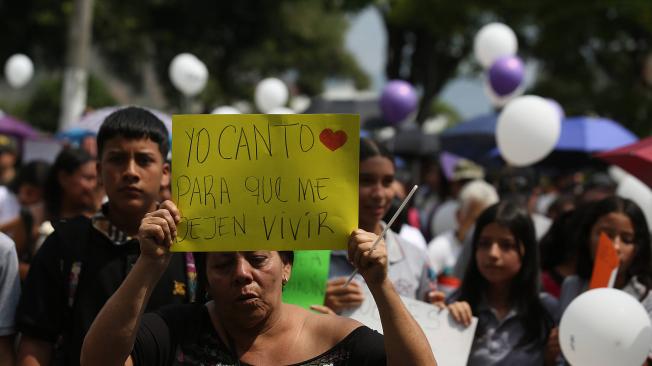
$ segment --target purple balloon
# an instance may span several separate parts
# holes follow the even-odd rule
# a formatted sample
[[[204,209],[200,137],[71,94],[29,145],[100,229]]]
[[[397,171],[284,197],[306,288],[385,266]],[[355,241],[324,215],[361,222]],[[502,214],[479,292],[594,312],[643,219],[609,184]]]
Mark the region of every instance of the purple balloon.
[[[492,88],[495,93],[500,96],[505,96],[515,91],[523,81],[524,77],[524,68],[522,60],[515,56],[508,56],[497,59],[492,65],[489,70],[489,81]]]
[[[380,107],[384,117],[388,122],[396,124],[402,121],[411,113],[415,110],[418,104],[418,98],[414,89],[410,83],[402,80],[391,80],[384,88],[380,100]]]

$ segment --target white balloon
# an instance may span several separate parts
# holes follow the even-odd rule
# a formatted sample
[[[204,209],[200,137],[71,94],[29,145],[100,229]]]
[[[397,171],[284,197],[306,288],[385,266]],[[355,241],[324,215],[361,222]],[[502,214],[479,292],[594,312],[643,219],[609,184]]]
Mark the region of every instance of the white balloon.
[[[533,164],[547,156],[554,148],[559,138],[561,130],[561,121],[557,112],[550,103],[543,98],[531,95],[527,95],[516,98],[509,102],[499,115],[496,127],[496,142],[502,157],[510,164],[516,166],[524,166]]]
[[[241,113],[248,114],[253,113],[254,111],[253,103],[249,101],[245,100],[237,100],[239,101],[235,101],[232,103],[233,107],[240,111]]]
[[[241,114],[241,112],[237,109],[231,106],[226,105],[228,106],[220,106],[215,108],[211,113],[212,114]]]
[[[208,79],[208,71],[205,64],[195,56],[189,53],[182,53],[174,57],[169,67],[169,76],[174,86],[185,95],[190,97],[196,95],[201,92],[204,88]]]
[[[594,366],[620,365],[625,366],[640,366],[646,358],[652,343],[652,326],[646,310],[634,297],[620,290],[609,288],[600,288],[585,292],[572,301],[563,314],[559,328],[559,339],[562,351],[565,357],[572,365],[579,366],[589,365]]]
[[[474,42],[474,54],[479,63],[487,70],[498,58],[506,56],[511,56],[516,54],[518,47],[516,36],[511,28],[504,24],[500,23],[491,23],[482,27],[475,37]]]
[[[396,135],[396,129],[392,126],[388,126],[386,127],[380,128],[375,131],[375,136],[378,141],[382,142],[386,142],[391,139]]]
[[[26,85],[31,79],[33,75],[34,69],[33,63],[29,57],[23,54],[14,54],[6,61],[4,70],[7,81],[10,86],[17,89]]]
[[[311,100],[308,96],[304,95],[297,95],[292,98],[290,102],[290,106],[292,110],[293,110],[297,113],[302,113],[307,110],[310,106],[311,104]]]
[[[266,78],[257,85],[255,91],[255,103],[258,110],[263,113],[267,113],[276,108],[284,106],[287,103],[289,94],[288,89],[282,81],[276,78]]]
[[[608,171],[607,171],[610,177],[617,183],[619,183],[629,175],[630,174],[621,168],[615,165],[611,165],[610,167],[609,165]]]
[[[483,78],[483,87],[485,94],[489,99],[492,105],[497,108],[502,108],[508,103],[515,98],[523,94],[525,90],[525,82],[518,86],[516,90],[509,94],[504,96],[499,95],[494,92],[489,83],[488,78]]]
[[[297,113],[293,110],[286,107],[277,107],[268,112],[268,114],[294,114]]]
[[[627,198],[633,201],[642,209],[649,227],[652,227],[652,190],[644,183],[634,176],[626,172],[622,172],[625,174],[618,183],[616,191],[616,195],[625,198]]]

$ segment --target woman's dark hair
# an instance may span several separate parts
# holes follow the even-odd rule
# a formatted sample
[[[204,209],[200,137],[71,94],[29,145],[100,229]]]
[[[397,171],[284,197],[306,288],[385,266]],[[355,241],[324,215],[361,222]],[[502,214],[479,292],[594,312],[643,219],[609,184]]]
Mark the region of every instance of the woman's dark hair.
[[[509,201],[502,201],[485,209],[477,220],[472,239],[472,256],[466,271],[464,279],[460,287],[458,301],[468,301],[474,313],[478,313],[478,308],[489,287],[489,283],[479,271],[475,257],[480,237],[484,228],[490,224],[495,223],[508,229],[520,245],[525,249],[520,257],[522,265],[519,271],[512,280],[509,293],[511,305],[515,307],[520,321],[525,329],[524,337],[518,342],[517,347],[533,341],[544,343],[553,324],[552,315],[548,313],[541,302],[539,295],[539,274],[538,251],[534,225],[527,212],[519,206]],[[476,333],[476,337],[483,335],[486,330],[479,327]]]
[[[64,171],[68,176],[77,171],[82,165],[95,160],[86,150],[79,148],[69,148],[61,151],[58,155],[48,174],[47,180],[47,184],[45,188],[45,203],[47,212],[49,217],[54,218],[58,217],[60,213],[63,190],[59,181],[59,174]]]
[[[361,162],[373,157],[378,156],[384,157],[390,160],[394,165],[394,157],[388,149],[384,146],[371,139],[367,138],[360,138],[360,150],[359,161]]]
[[[552,270],[559,265],[569,262],[576,259],[577,249],[577,243],[574,239],[574,235],[582,210],[571,210],[559,214],[554,221],[546,233],[540,240],[539,244],[541,263],[541,269],[547,271]]]
[[[48,173],[51,165],[44,161],[36,160],[28,163],[19,169],[17,176],[11,183],[9,187],[14,193],[18,193],[19,188],[23,185],[28,184],[42,189],[46,188]],[[46,198],[47,194],[45,194]]]
[[[201,296],[207,296],[209,292],[205,290],[208,288],[208,282],[207,275],[208,271],[207,266],[208,265],[207,258],[207,252],[193,252],[193,256],[194,258],[196,271],[198,272],[197,280],[198,287],[198,291],[202,291]],[[294,251],[278,251],[279,255],[283,263],[292,265],[294,260]]]
[[[402,212],[399,214],[390,228],[394,231],[398,233],[403,225],[408,223],[408,216],[410,207],[412,207],[411,202],[408,203]],[[383,221],[387,222],[391,221],[391,219],[398,210],[402,204],[402,200],[398,196],[394,196],[387,212],[383,217]]]
[[[98,159],[101,159],[104,147],[107,141],[115,137],[123,137],[129,139],[135,139],[148,138],[157,144],[163,159],[166,159],[169,149],[168,132],[163,122],[148,110],[138,107],[133,106],[117,110],[109,115],[103,123],[97,135]]]
[[[293,264],[294,256],[294,252],[292,251],[279,251],[279,254],[284,264],[288,264],[292,265]]]
[[[592,275],[594,260],[591,255],[591,231],[596,222],[602,217],[610,213],[622,213],[631,220],[634,230],[634,241],[635,249],[632,262],[625,274],[626,282],[636,275],[638,281],[644,285],[646,289],[641,299],[645,297],[652,286],[652,275],[650,234],[645,216],[639,206],[631,200],[614,196],[599,201],[589,203],[584,210],[583,219],[579,227],[577,239],[579,247],[577,255],[577,276],[588,281]]]
[[[450,194],[450,183],[439,160],[438,156],[430,156],[424,158],[420,160],[421,171],[420,173],[422,182],[425,181],[425,176],[428,172],[435,169],[438,176],[439,184],[438,188],[437,193],[441,200],[445,200]]]

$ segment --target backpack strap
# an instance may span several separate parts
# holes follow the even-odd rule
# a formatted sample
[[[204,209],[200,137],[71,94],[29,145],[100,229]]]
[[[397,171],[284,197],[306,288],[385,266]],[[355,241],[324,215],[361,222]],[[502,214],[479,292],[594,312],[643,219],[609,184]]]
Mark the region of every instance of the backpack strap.
[[[90,219],[83,217],[70,218],[51,222],[55,230],[51,235],[56,235],[60,244],[61,266],[61,273],[64,277],[64,283],[67,301],[63,316],[64,324],[72,324],[74,306],[77,293],[77,288],[82,270],[82,265],[84,261],[84,249],[88,247],[92,226]],[[58,338],[54,346],[53,365],[62,365],[66,364],[66,356],[64,353],[64,345],[71,336],[71,327],[65,327],[63,332]]]
[[[81,216],[70,219],[65,219],[54,223],[55,232],[58,236],[61,244],[63,265],[62,272],[66,278],[66,286],[68,313],[70,317],[76,298],[77,290],[83,267],[85,250],[88,246],[92,228],[90,219]]]

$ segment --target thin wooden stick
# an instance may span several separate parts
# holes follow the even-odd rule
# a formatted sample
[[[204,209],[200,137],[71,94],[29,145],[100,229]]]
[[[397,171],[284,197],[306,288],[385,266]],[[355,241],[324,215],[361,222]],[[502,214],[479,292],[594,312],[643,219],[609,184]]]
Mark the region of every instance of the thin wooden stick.
[[[411,198],[418,188],[418,185],[415,185],[404,200],[395,213],[376,240],[374,242],[372,246],[369,251],[373,251],[397,218]],[[356,269],[351,274],[343,286],[345,287],[349,285],[352,280],[358,272],[358,268],[354,268]]]

